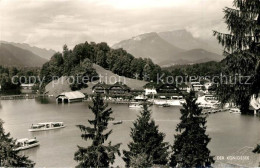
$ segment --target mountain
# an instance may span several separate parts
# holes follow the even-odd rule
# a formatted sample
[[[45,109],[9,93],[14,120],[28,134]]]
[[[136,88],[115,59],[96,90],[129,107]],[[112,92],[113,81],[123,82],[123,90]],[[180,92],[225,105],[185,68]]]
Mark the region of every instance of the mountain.
[[[167,60],[171,58],[176,54],[183,52],[184,50],[171,44],[160,37],[157,33],[153,32],[151,33],[143,34],[132,38],[127,40],[122,41],[112,46],[113,49],[122,48],[124,49],[135,57],[150,58],[156,63]]]
[[[221,54],[222,54],[222,47],[218,44],[217,40],[213,37],[208,39],[202,39],[193,37],[193,36],[191,33],[184,29],[180,29],[182,30],[169,31],[163,32],[158,33],[159,36],[171,44],[177,47],[187,50],[196,49],[200,48],[214,53]]]
[[[30,51],[20,48],[10,44],[0,43],[0,65],[11,66],[28,66],[35,67],[42,66],[47,60],[35,54]]]
[[[223,56],[207,51],[203,49],[193,49],[191,50],[190,50],[180,53],[176,55],[171,59],[164,61],[160,62],[159,65],[165,67],[170,66],[176,64],[189,64],[202,63],[212,61],[221,61],[223,58]]]
[[[11,42],[1,41],[0,43],[10,44],[17,47],[27,50],[31,51],[33,54],[34,52],[34,54],[46,59],[50,59],[56,51],[55,51],[51,49],[47,50],[47,49],[40,48],[33,46],[28,45],[30,44],[22,43],[17,43]]]

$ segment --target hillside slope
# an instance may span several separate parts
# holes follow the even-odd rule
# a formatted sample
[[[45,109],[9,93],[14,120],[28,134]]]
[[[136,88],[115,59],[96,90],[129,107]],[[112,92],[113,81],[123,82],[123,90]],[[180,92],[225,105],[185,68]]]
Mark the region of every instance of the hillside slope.
[[[110,71],[106,70],[100,66],[95,64],[93,64],[93,66],[96,71],[102,78],[100,78],[100,80],[92,82],[93,83],[88,83],[88,88],[83,89],[80,91],[84,93],[91,94],[92,92],[92,88],[95,84],[99,82],[99,81],[104,82],[108,84],[113,84],[119,81],[121,81],[132,89],[142,89],[143,87],[147,82],[139,80],[128,78],[123,77],[115,74]],[[51,82],[45,87],[45,92],[46,94],[56,96],[63,92],[71,91],[67,77],[62,77],[58,80],[60,81],[56,80]]]
[[[140,35],[127,40],[122,41],[112,46],[114,47],[111,48],[122,48],[124,49],[131,54],[136,57],[149,58],[153,60],[156,63],[167,60],[171,58],[176,54],[185,51],[182,49],[172,45],[163,39],[156,33],[152,32],[154,33],[149,33]]]
[[[8,44],[0,43],[0,65],[11,66],[24,66],[35,67],[39,67],[43,65],[47,60],[35,54],[30,51]]]
[[[10,44],[17,47],[30,51],[36,55],[37,55],[45,59],[49,59],[57,52],[51,49],[48,50],[44,48],[34,47],[36,46],[30,46],[29,44],[23,43],[16,43],[12,42],[0,41],[0,43]]]

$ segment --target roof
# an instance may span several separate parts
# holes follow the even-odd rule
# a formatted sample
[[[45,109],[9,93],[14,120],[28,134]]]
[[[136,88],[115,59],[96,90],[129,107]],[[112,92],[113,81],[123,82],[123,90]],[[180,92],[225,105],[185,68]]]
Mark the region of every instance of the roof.
[[[121,84],[115,84],[109,87],[111,88],[108,89],[112,89],[114,87],[119,87],[123,89],[124,90],[130,90],[130,89],[127,85]]]
[[[92,87],[92,91],[95,87],[103,87],[104,89],[108,89],[113,85],[109,85],[104,83],[98,83]]]
[[[85,96],[82,92],[76,91],[72,91],[74,92],[64,92],[57,96],[57,97],[62,96],[64,96],[69,99],[80,99],[81,97],[81,99],[85,98]]]
[[[18,139],[17,142],[24,142],[30,140],[28,138],[24,138],[22,139]]]
[[[192,86],[195,87],[201,87],[205,85],[197,84]]]
[[[35,85],[33,84],[21,84],[21,87],[33,87]]]
[[[56,123],[62,124],[64,122],[46,122],[44,123],[38,123],[38,125],[53,124],[58,124]],[[36,123],[35,125],[37,125]]]

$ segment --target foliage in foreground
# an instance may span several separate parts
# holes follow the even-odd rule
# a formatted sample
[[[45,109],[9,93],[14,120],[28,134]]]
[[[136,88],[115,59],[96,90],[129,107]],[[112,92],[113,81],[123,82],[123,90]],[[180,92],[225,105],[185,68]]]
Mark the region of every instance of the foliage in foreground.
[[[89,106],[89,107],[92,111],[94,115],[94,119],[92,120],[88,120],[89,124],[93,127],[89,127],[82,125],[77,125],[80,129],[82,133],[81,138],[87,141],[92,139],[92,144],[88,147],[82,147],[78,146],[78,151],[75,152],[74,159],[79,163],[77,167],[109,167],[111,163],[112,165],[114,162],[116,152],[119,156],[120,154],[120,150],[119,152],[120,144],[113,145],[112,146],[110,141],[107,146],[105,143],[109,136],[112,132],[112,130],[105,132],[107,130],[108,122],[112,120],[113,120],[113,118],[109,116],[113,113],[111,108],[106,108],[109,106],[106,104],[104,104],[104,102],[100,95],[96,95],[98,96],[93,97],[93,106]]]
[[[20,151],[15,151],[14,149],[16,148],[15,141],[14,139],[10,137],[10,133],[5,133],[3,126],[3,122],[0,118],[0,167],[34,167],[35,164],[25,156],[22,156],[17,153]]]
[[[214,30],[214,35],[218,40],[220,44],[225,47],[224,56],[226,56],[225,61],[226,67],[227,67],[224,73],[227,77],[231,76],[232,80],[227,83],[223,82],[220,82],[220,87],[218,87],[218,94],[222,103],[232,102],[236,105],[239,106],[242,113],[245,114],[249,113],[249,108],[250,100],[251,96],[255,94],[258,95],[260,88],[260,80],[259,76],[260,70],[260,6],[260,0],[233,0],[234,8],[230,8],[226,7],[224,10],[225,16],[224,15],[225,22],[230,33],[228,34],[218,32]],[[248,76],[251,76],[250,80],[248,80]]]
[[[159,133],[158,127],[159,126],[155,125],[155,121],[151,119],[151,113],[149,109],[148,111],[148,107],[147,104],[143,104],[143,110],[139,113],[141,113],[133,124],[134,126],[131,130],[130,136],[132,140],[128,145],[129,151],[123,150],[124,155],[123,160],[125,161],[126,165],[126,167],[141,167],[145,165],[145,167],[149,167],[152,164],[162,165],[166,165],[168,161],[167,159],[169,154],[167,151],[169,147],[168,143],[164,142],[164,140],[165,134],[160,132]]]
[[[180,119],[181,121],[177,126],[176,130],[177,134],[176,133],[173,148],[173,153],[170,162],[170,166],[175,167],[210,167],[213,162],[214,164],[213,156],[210,156],[210,150],[206,147],[210,141],[209,137],[206,133],[206,117],[201,115],[202,109],[197,106],[196,101],[195,94],[196,93],[192,92],[185,98],[186,102],[181,110],[182,115]]]

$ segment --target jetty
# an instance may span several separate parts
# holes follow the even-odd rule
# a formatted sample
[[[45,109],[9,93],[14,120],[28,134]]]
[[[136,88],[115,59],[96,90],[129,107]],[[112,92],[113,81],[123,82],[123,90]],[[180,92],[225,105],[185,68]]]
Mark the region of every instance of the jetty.
[[[39,96],[35,95],[31,95],[27,94],[25,95],[10,95],[0,96],[0,100],[12,100],[27,99],[34,99]]]
[[[207,110],[204,110],[203,109],[202,114],[207,115],[208,114],[212,114],[216,113],[229,111],[229,109],[211,109]]]

